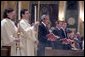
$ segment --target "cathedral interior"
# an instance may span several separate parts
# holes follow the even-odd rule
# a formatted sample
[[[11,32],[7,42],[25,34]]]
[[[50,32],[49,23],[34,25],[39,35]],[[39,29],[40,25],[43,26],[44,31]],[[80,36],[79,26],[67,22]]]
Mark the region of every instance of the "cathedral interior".
[[[84,1],[1,1],[1,21],[3,19],[2,14],[3,16],[3,10],[6,8],[12,8],[16,11],[17,15],[15,22],[17,23],[19,19],[18,17],[20,16],[18,16],[19,14],[18,15],[19,10],[24,9],[28,9],[31,14],[30,22],[31,24],[37,21],[40,21],[40,16],[43,14],[49,14],[50,18],[51,26],[55,26],[55,22],[58,20],[63,21],[63,20],[67,21],[68,25],[68,28],[72,30],[74,30],[80,32],[80,33],[84,38]],[[66,56],[64,53],[67,53],[67,56],[70,56],[68,55],[73,56],[80,54],[79,56],[85,55],[81,53],[83,52],[82,51],[78,52],[80,51],[75,52],[73,51],[57,50],[58,51],[54,50],[51,50],[47,49],[46,52],[46,56],[55,56],[53,55],[58,56],[60,56],[62,53],[63,57],[65,55]],[[2,50],[2,56],[4,52],[6,52]],[[4,55],[6,55],[5,53]],[[50,53],[51,52],[53,53]]]

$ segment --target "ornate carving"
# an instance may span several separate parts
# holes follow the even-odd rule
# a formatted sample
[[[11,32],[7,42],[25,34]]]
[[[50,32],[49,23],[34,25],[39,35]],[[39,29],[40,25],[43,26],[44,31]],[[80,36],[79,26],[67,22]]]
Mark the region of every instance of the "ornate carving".
[[[70,25],[74,25],[75,23],[75,19],[72,17],[71,16],[68,20],[68,24]]]

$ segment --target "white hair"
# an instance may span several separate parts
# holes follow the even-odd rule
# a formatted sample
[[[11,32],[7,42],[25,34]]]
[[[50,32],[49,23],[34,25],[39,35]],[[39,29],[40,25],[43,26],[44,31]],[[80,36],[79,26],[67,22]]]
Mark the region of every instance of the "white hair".
[[[45,20],[44,19],[47,15],[45,15],[45,14],[41,16],[41,20]]]

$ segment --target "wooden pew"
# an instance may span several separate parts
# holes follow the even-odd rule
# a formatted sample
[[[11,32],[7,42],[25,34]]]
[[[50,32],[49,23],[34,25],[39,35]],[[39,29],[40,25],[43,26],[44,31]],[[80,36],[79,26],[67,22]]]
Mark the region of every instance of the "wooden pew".
[[[2,46],[1,51],[1,56],[10,56],[11,48],[10,46]]]
[[[84,56],[84,51],[82,50],[61,50],[57,49],[59,50],[53,49],[45,49],[45,56]]]

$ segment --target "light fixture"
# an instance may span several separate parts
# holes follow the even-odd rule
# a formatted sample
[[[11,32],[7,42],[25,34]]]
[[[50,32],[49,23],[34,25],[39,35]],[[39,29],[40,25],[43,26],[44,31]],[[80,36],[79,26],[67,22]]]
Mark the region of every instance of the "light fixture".
[[[80,18],[84,23],[84,12],[82,11],[80,11]]]
[[[61,12],[59,14],[59,21],[64,21],[64,14],[65,13]]]

